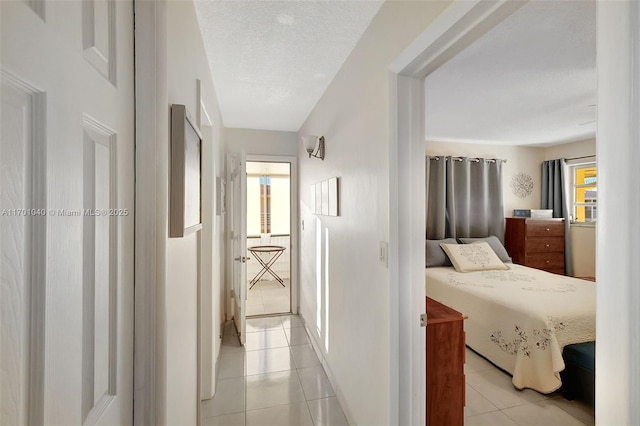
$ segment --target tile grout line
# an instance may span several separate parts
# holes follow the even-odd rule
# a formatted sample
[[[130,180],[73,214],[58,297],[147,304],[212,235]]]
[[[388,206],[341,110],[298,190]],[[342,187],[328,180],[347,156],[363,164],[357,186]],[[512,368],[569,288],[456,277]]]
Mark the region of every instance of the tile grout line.
[[[311,410],[309,404],[309,399],[308,399],[301,380],[299,371],[300,369],[297,364],[295,360],[295,358],[293,358],[293,352],[291,352],[291,345],[287,336],[286,329],[284,329],[284,323],[282,323],[282,326],[285,333],[285,338],[286,336],[289,343],[290,352],[293,359],[293,363],[294,363],[296,374],[302,390],[305,401],[304,401],[307,408],[307,411],[311,420],[312,425],[314,426],[317,424],[316,423],[311,413]]]
[[[297,367],[295,371],[299,382],[305,401],[304,401],[307,408],[307,412],[309,415],[310,420],[311,418],[312,425],[316,426],[316,424],[311,413],[311,411],[309,405],[309,401],[303,386],[302,385],[302,381],[299,374],[298,368]],[[294,363],[295,365],[295,361],[294,359]]]
[[[521,426],[522,425],[513,418],[506,413],[505,414],[504,410],[500,410],[503,415],[505,416],[514,423],[519,426]],[[508,408],[512,408],[514,407],[510,407]],[[525,405],[527,404],[522,404]]]
[[[292,349],[295,346],[308,346],[311,342],[301,345],[292,345],[290,340],[287,336],[286,329],[284,323],[285,316],[292,316],[292,314],[285,314],[279,317],[280,323],[280,329],[284,332],[287,343],[288,352],[291,357],[291,365],[293,368],[278,371],[258,373],[254,375],[265,375],[274,373],[295,371],[298,382],[300,386],[309,417],[314,426],[316,423],[311,413],[311,409],[309,403],[310,401],[329,400],[331,396],[310,399],[304,389],[299,370],[305,368],[312,368],[318,366],[313,366],[299,367],[295,360]],[[243,350],[238,352],[223,353],[221,352],[220,356],[242,355],[244,359],[243,366],[243,376],[233,377],[229,377],[225,379],[217,378],[216,384],[223,380],[238,378],[243,380],[244,398],[244,412],[222,414],[205,417],[207,418],[220,417],[220,416],[236,414],[243,414],[244,418],[244,425],[246,426],[247,420],[247,413],[250,411],[255,411],[259,409],[248,410],[248,377],[255,376],[247,374],[248,359],[247,354],[254,351],[265,351],[284,348],[285,347],[255,349],[252,351],[246,351],[246,345],[244,345]],[[303,402],[301,401],[296,403],[290,402],[287,404],[278,404],[271,407],[264,407],[260,409],[264,409],[282,406],[291,406]],[[269,330],[265,329],[257,330],[254,332],[262,332],[274,330],[278,330],[278,328]],[[296,325],[291,325],[288,330],[300,327]],[[320,363],[320,370],[324,375],[324,369]]]

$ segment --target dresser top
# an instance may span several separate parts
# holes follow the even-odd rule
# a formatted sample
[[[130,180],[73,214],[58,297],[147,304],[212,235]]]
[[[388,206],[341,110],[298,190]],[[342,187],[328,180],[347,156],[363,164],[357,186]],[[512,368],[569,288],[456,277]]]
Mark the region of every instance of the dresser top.
[[[455,321],[463,320],[467,318],[467,317],[455,310],[443,304],[428,297],[426,297],[427,325],[432,324]]]

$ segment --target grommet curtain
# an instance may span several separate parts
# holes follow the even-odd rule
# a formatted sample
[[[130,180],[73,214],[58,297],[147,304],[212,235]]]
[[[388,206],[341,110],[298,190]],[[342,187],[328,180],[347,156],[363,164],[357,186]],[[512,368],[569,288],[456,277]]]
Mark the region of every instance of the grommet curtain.
[[[569,199],[569,195],[567,191],[566,163],[565,159],[546,160],[542,164],[541,209],[553,209],[553,218],[565,218],[565,273],[569,276],[573,276],[572,249],[570,234]]]
[[[426,156],[426,209],[427,213],[426,238],[431,239],[495,236],[504,242],[504,207],[502,185],[502,164],[504,160],[445,156]]]

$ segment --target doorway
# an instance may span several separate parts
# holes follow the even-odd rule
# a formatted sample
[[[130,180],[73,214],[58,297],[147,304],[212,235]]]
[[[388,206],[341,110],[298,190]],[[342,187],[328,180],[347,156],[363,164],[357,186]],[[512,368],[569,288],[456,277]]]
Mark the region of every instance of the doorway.
[[[247,218],[247,255],[251,260],[247,265],[247,294],[246,313],[247,317],[291,313],[292,242],[291,223],[291,162],[247,161]]]

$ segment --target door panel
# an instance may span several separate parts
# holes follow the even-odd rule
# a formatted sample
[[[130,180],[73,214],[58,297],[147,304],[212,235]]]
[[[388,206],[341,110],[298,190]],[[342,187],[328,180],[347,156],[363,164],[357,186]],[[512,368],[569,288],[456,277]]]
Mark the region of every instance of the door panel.
[[[246,293],[247,289],[246,274],[246,264],[247,258],[246,239],[246,156],[244,151],[240,154],[231,154],[229,163],[231,172],[231,229],[232,251],[232,283],[234,296],[233,311],[233,315],[236,328],[240,336],[240,341],[243,345],[246,340]]]
[[[82,4],[82,12],[83,52],[85,60],[91,64],[97,71],[112,83],[116,84],[115,49],[115,2],[103,0],[85,0]]]
[[[127,0],[53,1],[28,0],[0,2],[2,93],[0,210],[7,209],[0,219],[0,244],[3,256],[0,261],[2,338],[0,424],[132,424],[133,401],[133,202],[134,198],[133,29],[133,4]]]
[[[84,145],[83,208],[88,214],[83,215],[83,253],[85,257],[83,264],[83,402],[82,410],[83,416],[89,423],[104,407],[109,405],[116,394],[116,314],[118,310],[117,291],[117,215],[101,215],[102,211],[117,211],[116,188],[116,148],[117,135],[100,123],[88,117],[84,117]]]
[[[0,420],[2,424],[37,424],[41,422],[42,408],[41,398],[44,343],[42,338],[44,315],[42,304],[45,289],[43,277],[45,253],[44,225],[45,203],[41,190],[44,183],[42,166],[44,155],[44,148],[41,137],[44,126],[43,117],[43,95],[35,88],[3,71],[1,89],[0,195],[0,247],[2,255],[0,259],[0,339],[2,343],[0,347],[0,394],[13,396],[0,398]]]

